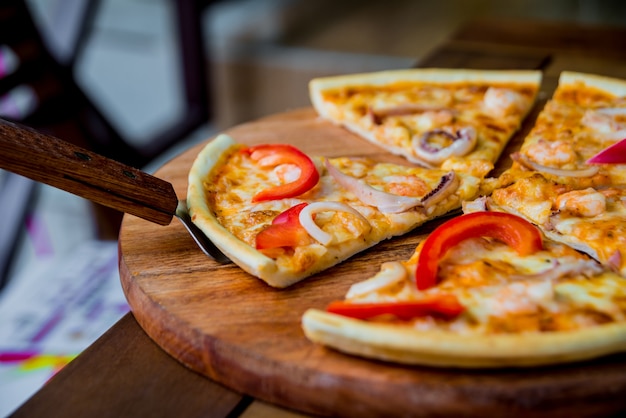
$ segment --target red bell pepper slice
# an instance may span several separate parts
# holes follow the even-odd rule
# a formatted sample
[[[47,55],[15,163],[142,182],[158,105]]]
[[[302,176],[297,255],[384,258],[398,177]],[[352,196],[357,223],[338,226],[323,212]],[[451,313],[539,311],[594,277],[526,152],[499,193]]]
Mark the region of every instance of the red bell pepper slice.
[[[241,151],[250,155],[251,158],[263,166],[274,166],[287,163],[295,165],[300,168],[300,175],[297,180],[263,190],[253,196],[252,201],[255,202],[295,197],[300,195],[306,192],[315,186],[319,180],[319,174],[315,165],[312,160],[308,156],[298,149],[288,144],[265,144],[246,148]]]
[[[416,270],[416,282],[418,290],[424,290],[436,285],[439,262],[450,248],[467,239],[477,237],[489,237],[502,241],[516,250],[518,254],[522,256],[531,254],[543,248],[541,232],[529,222],[518,216],[506,213],[486,211],[487,212],[475,212],[454,218],[437,227],[425,240],[418,258],[418,262]]]
[[[308,203],[304,202],[288,209],[280,214],[273,220],[271,225],[257,234],[255,243],[258,250],[264,250],[282,247],[293,247],[307,244],[311,241],[309,235],[299,222],[299,213]]]
[[[433,316],[437,316],[449,319],[453,318],[461,314],[465,309],[456,296],[451,294],[438,294],[429,296],[423,300],[394,302],[366,303],[354,303],[342,301],[334,301],[325,309],[329,312],[357,319],[367,319],[386,314],[391,314],[402,320],[409,320],[416,317]]]
[[[626,138],[615,143],[601,151],[599,153],[587,160],[587,163],[594,164],[626,164]]]

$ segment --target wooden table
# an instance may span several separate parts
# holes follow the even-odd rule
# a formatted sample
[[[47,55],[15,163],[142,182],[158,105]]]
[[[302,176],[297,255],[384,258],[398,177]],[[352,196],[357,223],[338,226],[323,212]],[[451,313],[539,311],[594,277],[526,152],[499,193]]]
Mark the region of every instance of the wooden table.
[[[165,352],[146,335],[132,314],[128,314],[90,347],[61,371],[46,385],[15,412],[14,416],[117,416],[207,416],[211,417],[302,416],[300,412],[273,405],[227,388],[185,367]],[[434,50],[431,55],[419,63],[420,66],[483,68],[536,68],[544,70],[546,77],[543,90],[545,99],[553,90],[559,73],[563,70],[584,71],[626,78],[626,30],[579,27],[568,24],[490,21],[476,21],[462,28],[448,41]],[[514,405],[506,411],[507,416],[549,414],[553,416],[598,416],[626,411],[621,377],[617,376],[614,381],[617,386],[608,385],[605,392],[596,392],[596,398],[583,405],[576,398],[577,392],[564,393],[560,403],[541,404],[542,394],[538,393],[525,404]],[[620,364],[626,362],[626,358],[620,356],[615,360]],[[598,367],[607,367],[607,363],[600,362]],[[591,377],[590,386],[597,382]]]

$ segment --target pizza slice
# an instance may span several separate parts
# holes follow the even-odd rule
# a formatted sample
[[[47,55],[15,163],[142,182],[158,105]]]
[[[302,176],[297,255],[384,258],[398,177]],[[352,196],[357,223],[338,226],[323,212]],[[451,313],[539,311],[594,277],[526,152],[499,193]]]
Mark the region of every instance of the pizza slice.
[[[306,336],[312,341],[349,354],[401,363],[463,368],[526,367],[570,362],[626,351],[626,280],[587,256],[565,245],[543,238],[539,229],[516,215],[498,212],[476,211],[452,219],[439,226],[421,243],[408,261],[394,261],[383,264],[379,273],[350,287],[344,300],[332,302],[326,307],[307,310],[302,319],[302,326]]]
[[[626,276],[626,165],[623,157],[617,158],[622,151],[618,145],[626,135],[626,81],[587,74],[565,72],[560,76],[558,88],[543,110],[517,153],[513,154],[513,166],[495,181],[499,184],[489,200],[492,209],[510,212],[522,216],[540,227],[547,236],[587,253],[609,267]],[[591,159],[604,150],[602,157]]]
[[[597,75],[571,72],[564,72],[560,74],[558,87],[538,116],[533,127],[525,138],[519,152],[512,154],[513,166],[499,178],[499,184],[504,186],[520,178],[538,172],[552,180],[578,188],[626,184],[626,164],[606,164],[590,163],[589,160],[601,151],[613,146],[626,137],[626,81]]]
[[[441,216],[461,207],[461,202],[477,196],[480,179],[466,174],[379,162],[364,158],[335,158],[311,157],[288,144],[271,144],[248,147],[237,143],[228,135],[219,135],[199,153],[190,171],[187,200],[193,222],[232,260],[244,270],[275,287],[285,287],[332,266],[386,239],[404,234],[427,221]]]
[[[533,106],[541,81],[541,71],[519,70],[511,71],[448,69],[409,69],[319,78],[311,80],[309,88],[311,102],[320,116],[348,129],[363,138],[391,152],[422,166],[468,173],[482,178],[489,173],[509,140],[520,127],[523,120]]]

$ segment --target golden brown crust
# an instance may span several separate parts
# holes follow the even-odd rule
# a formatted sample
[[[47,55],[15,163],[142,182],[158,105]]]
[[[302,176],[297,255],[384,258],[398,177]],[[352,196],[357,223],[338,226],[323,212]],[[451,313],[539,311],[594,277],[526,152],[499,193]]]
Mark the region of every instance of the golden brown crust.
[[[199,153],[190,170],[188,182],[187,202],[193,222],[211,239],[218,248],[234,262],[251,275],[263,278],[272,286],[281,287],[287,286],[294,278],[277,274],[278,270],[275,261],[261,253],[236,237],[217,221],[211,209],[208,207],[204,189],[204,180],[211,171],[220,164],[222,160],[236,145],[235,141],[227,135],[219,135],[213,140]]]
[[[525,367],[556,364],[589,359],[613,353],[626,351],[626,323],[616,323],[576,331],[534,334],[464,335],[443,331],[420,331],[397,325],[380,324],[357,320],[310,308],[303,316],[303,328],[307,337],[315,342],[329,346],[346,353],[400,363],[448,367],[477,368]]]

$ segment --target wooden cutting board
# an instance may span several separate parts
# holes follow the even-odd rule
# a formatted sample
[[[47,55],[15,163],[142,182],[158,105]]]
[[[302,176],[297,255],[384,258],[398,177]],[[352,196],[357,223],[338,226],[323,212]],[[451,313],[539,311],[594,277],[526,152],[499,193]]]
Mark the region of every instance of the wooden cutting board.
[[[395,365],[348,356],[311,343],[303,335],[300,325],[301,314],[309,307],[323,308],[332,300],[342,298],[350,285],[376,273],[383,261],[408,259],[419,240],[436,225],[428,224],[403,237],[387,241],[331,269],[284,290],[273,289],[233,265],[221,265],[204,256],[177,220],[165,228],[126,214],[120,234],[120,273],[124,290],[136,319],[151,338],[167,352],[188,367],[237,391],[280,405],[315,414],[339,416],[389,416],[393,415],[480,416],[596,416],[616,412],[626,405],[626,356],[618,355],[580,364],[525,370],[472,371]],[[385,153],[344,130],[318,118],[312,109],[307,108],[276,115],[238,126],[228,131],[238,142],[250,144],[289,142],[311,154],[331,156],[366,156],[406,164],[402,159]],[[188,150],[162,167],[155,175],[174,184],[179,199],[186,195],[188,170],[202,145]]]

